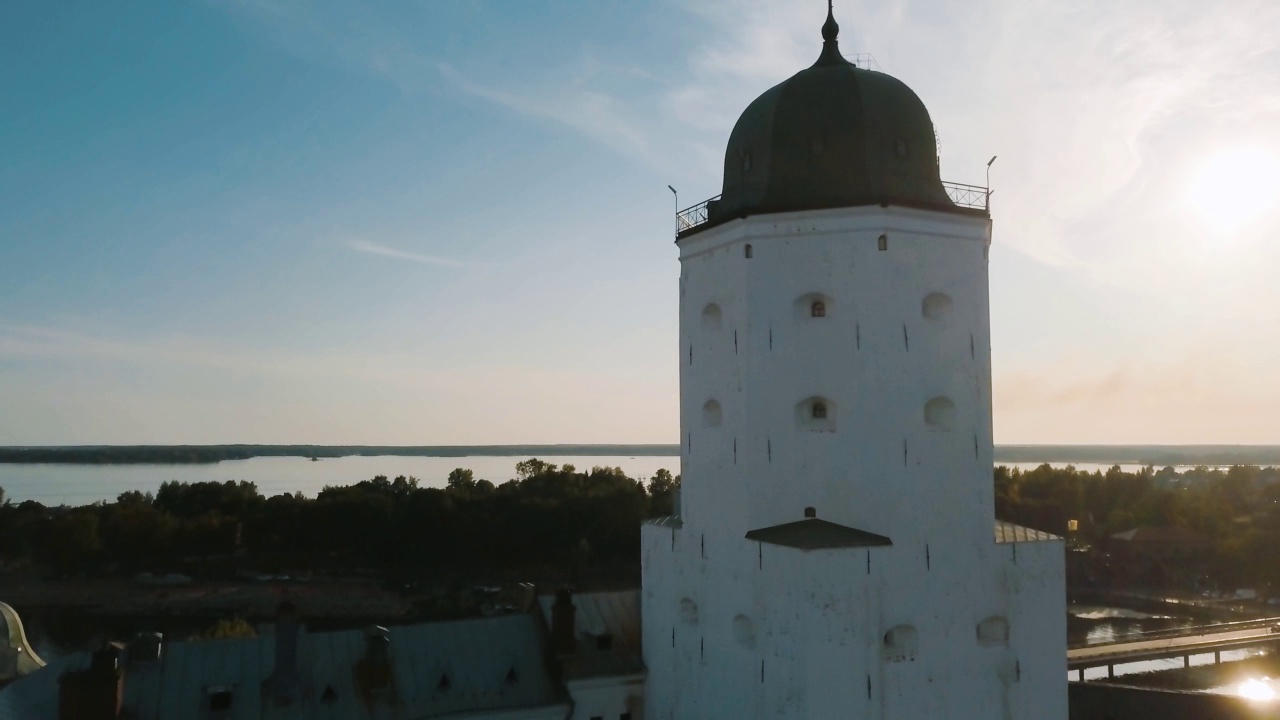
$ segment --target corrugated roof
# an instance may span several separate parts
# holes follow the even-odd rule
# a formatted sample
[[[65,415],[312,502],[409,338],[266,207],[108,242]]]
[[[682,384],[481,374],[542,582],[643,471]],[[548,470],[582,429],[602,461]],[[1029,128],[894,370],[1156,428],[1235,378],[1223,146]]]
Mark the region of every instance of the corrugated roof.
[[[884,546],[892,545],[890,538],[817,518],[809,518],[802,520],[750,531],[746,535],[747,539],[804,550]]]
[[[644,671],[641,646],[640,590],[623,591],[574,594],[571,598],[576,609],[574,621],[577,647],[575,658],[566,665],[566,675],[569,679],[633,674]],[[555,601],[555,595],[539,596],[539,605],[549,627],[552,618],[551,609]],[[609,636],[608,647],[601,647],[600,636]]]
[[[32,649],[27,638],[20,618],[15,610],[6,603],[0,602],[0,684],[29,674],[43,667],[45,663]]]
[[[668,516],[662,516],[649,519],[647,522],[649,524],[667,527],[682,527],[682,520],[680,516],[676,515],[672,515]]]
[[[1052,534],[1003,521],[996,520],[994,527],[995,543],[1030,542],[1056,540],[1062,539]]]
[[[126,671],[124,707],[140,720],[204,717],[211,687],[227,687],[233,692],[230,711],[217,717],[226,720],[314,720],[390,717],[412,719],[436,717],[455,713],[552,706],[559,703],[544,661],[542,629],[532,615],[508,616],[388,628],[388,651],[393,672],[390,690],[371,692],[368,703],[357,684],[355,667],[367,650],[364,630],[300,634],[298,658],[299,696],[291,705],[278,706],[265,683],[274,671],[275,637],[270,634],[255,638],[165,643],[160,662],[133,663]],[[0,720],[40,720],[57,718],[57,678],[64,672],[89,667],[89,655],[80,653],[48,667],[0,691]]]

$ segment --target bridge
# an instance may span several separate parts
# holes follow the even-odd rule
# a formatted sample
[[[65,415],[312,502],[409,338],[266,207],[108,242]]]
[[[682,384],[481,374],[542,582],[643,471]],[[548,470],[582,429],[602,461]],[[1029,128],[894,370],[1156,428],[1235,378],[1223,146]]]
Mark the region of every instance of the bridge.
[[[1076,679],[1083,681],[1085,669],[1104,667],[1108,668],[1108,677],[1114,677],[1115,666],[1138,662],[1181,657],[1185,667],[1190,667],[1190,657],[1211,654],[1215,663],[1222,662],[1222,652],[1280,645],[1280,617],[1256,620],[1226,623],[1146,633],[1119,642],[1077,646],[1068,649],[1068,671],[1077,673]]]

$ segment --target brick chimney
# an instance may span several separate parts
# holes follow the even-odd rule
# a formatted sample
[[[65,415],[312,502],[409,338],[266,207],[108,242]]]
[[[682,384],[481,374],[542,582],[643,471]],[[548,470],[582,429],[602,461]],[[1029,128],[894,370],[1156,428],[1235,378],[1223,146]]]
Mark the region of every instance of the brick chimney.
[[[90,667],[85,670],[66,673],[59,678],[58,705],[58,720],[116,720],[120,718],[123,699],[124,676],[121,660],[124,653],[124,644],[111,642],[106,644],[99,650],[93,653]]]
[[[554,655],[562,659],[572,658],[576,651],[575,607],[572,600],[572,591],[567,588],[562,588],[556,591],[555,601],[551,608],[551,644]]]

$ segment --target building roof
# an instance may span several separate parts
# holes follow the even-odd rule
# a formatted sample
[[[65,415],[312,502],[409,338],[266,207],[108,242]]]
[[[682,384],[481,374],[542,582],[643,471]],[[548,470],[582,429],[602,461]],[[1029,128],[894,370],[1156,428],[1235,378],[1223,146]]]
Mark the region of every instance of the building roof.
[[[1031,542],[1057,540],[1062,539],[1052,534],[1003,521],[996,520],[994,528],[995,543]]]
[[[746,533],[746,539],[805,550],[842,548],[889,546],[893,542],[887,537],[849,527],[817,518],[808,518],[802,520],[750,531]]]
[[[26,637],[22,623],[16,611],[6,603],[0,602],[0,684],[34,672],[45,665],[44,661],[35,653]]]
[[[885,73],[859,68],[845,60],[838,47],[838,27],[830,13],[823,29],[824,46],[817,62],[763,93],[745,109],[732,131],[725,154],[722,197],[709,205],[707,227],[746,215],[827,208],[893,204],[964,213],[983,212],[958,208],[949,198],[940,178],[934,127],[925,105],[907,85]]]
[[[358,684],[356,667],[366,655],[366,632],[361,630],[299,634],[298,659],[298,698],[286,706],[277,705],[267,682],[275,668],[275,636],[271,634],[253,638],[165,643],[158,661],[125,662],[124,708],[139,720],[203,717],[211,687],[224,687],[233,693],[229,712],[217,715],[221,720],[276,719],[432,718],[462,713],[551,706],[560,703],[544,662],[542,628],[531,614],[389,628],[387,649],[392,679],[389,690],[366,692]],[[63,672],[83,670],[91,664],[88,653],[67,657],[0,691],[0,720],[53,720],[58,714],[58,681]]]
[[[566,679],[570,680],[588,677],[601,677],[637,674],[644,671],[641,647],[641,611],[639,590],[574,594],[571,599],[575,608],[574,619],[576,646],[575,657],[565,665]],[[539,596],[539,605],[548,624],[552,622],[552,607],[555,601],[555,595]]]

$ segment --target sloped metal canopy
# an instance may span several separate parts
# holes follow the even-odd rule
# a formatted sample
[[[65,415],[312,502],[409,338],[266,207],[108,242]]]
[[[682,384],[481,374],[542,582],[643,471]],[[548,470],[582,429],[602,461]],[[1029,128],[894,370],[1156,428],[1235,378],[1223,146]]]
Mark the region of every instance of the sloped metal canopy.
[[[810,518],[802,520],[750,531],[746,533],[746,539],[805,550],[886,546],[892,546],[892,541],[887,537],[817,518]]]

